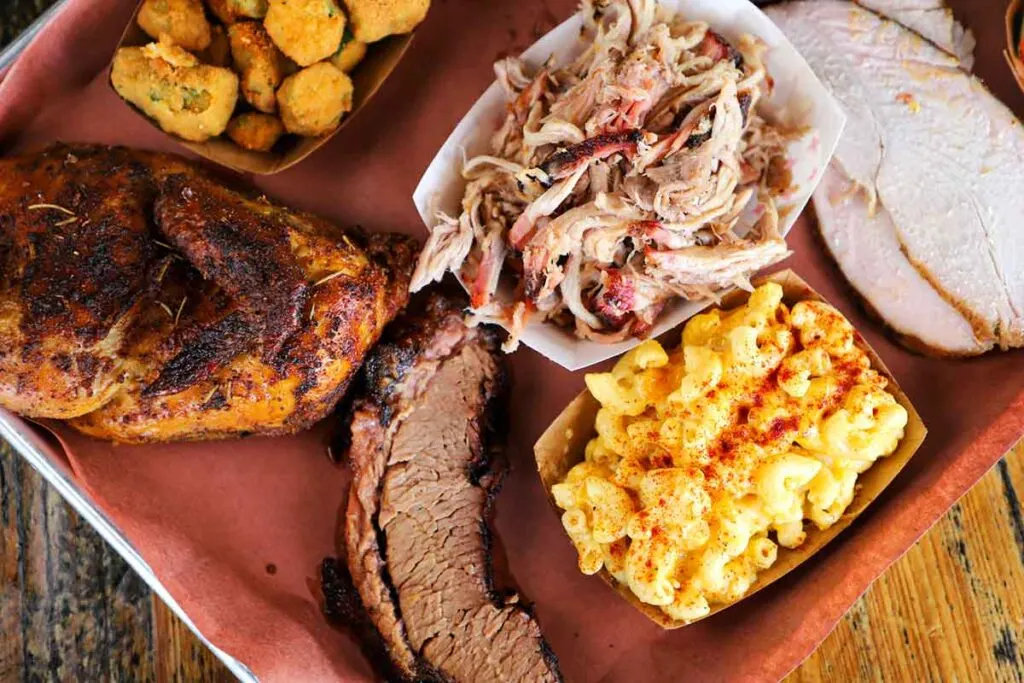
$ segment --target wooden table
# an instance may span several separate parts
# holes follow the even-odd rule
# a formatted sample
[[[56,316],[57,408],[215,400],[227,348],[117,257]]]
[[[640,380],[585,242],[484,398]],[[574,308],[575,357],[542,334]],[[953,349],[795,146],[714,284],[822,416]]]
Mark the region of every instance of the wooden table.
[[[791,676],[791,681],[1024,681],[1024,443],[995,468],[861,598],[814,655]],[[0,441],[0,682],[19,680],[109,681],[231,681],[231,675],[85,522],[6,445]],[[0,0],[0,44],[8,42],[50,3],[46,0]]]
[[[1024,512],[1024,443],[1020,444],[860,599],[816,653],[792,675],[790,681],[1024,681]],[[18,456],[0,441],[0,681],[59,679],[69,681],[230,681],[234,678],[82,519]]]

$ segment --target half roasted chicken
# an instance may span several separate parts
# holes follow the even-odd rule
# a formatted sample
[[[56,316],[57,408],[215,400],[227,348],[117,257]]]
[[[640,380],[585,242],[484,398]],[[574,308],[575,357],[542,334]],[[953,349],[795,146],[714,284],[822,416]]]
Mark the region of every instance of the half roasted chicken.
[[[366,352],[405,303],[416,245],[408,238],[341,229],[317,217],[276,206],[264,197],[227,187],[199,168],[172,156],[93,146],[55,146],[42,153],[0,162],[0,405],[26,416],[68,419],[77,430],[120,443],[220,438],[250,434],[291,433],[306,428],[332,411]]]

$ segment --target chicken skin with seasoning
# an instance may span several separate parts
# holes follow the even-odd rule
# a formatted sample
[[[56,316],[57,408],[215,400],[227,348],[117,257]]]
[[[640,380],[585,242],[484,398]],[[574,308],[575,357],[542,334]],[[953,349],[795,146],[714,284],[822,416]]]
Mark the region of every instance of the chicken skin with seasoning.
[[[150,156],[122,149],[78,148],[56,146],[40,154],[0,161],[0,405],[28,417],[71,418],[97,409],[118,391],[126,362],[122,351],[127,333],[143,305],[148,273],[158,249],[151,238],[146,211],[157,193],[150,174]]]
[[[44,156],[74,154],[80,161],[88,156],[134,159],[140,179],[135,192],[110,190],[111,174],[83,174],[75,180],[81,194],[136,199],[121,223],[137,228],[134,243],[123,235],[117,245],[132,270],[86,261],[94,270],[76,277],[101,279],[108,288],[116,277],[130,278],[113,297],[118,303],[94,345],[105,354],[94,365],[105,369],[90,381],[92,401],[80,401],[69,411],[68,391],[82,393],[80,363],[64,371],[56,362],[18,365],[10,359],[35,353],[34,326],[9,313],[35,310],[22,293],[34,286],[31,267],[14,283],[4,280],[1,334],[19,343],[6,345],[0,360],[0,406],[37,417],[71,418],[72,427],[98,438],[128,443],[224,438],[249,434],[284,434],[303,430],[329,414],[345,392],[351,376],[384,327],[404,305],[417,245],[408,238],[341,229],[315,216],[282,208],[253,193],[232,189],[199,168],[172,157],[107,148],[91,147],[45,151]],[[12,247],[14,236],[34,225],[35,213],[3,210],[0,257],[33,261],[25,249]],[[72,388],[61,394],[41,389],[30,414],[19,387],[46,384]],[[71,311],[61,311],[52,329],[81,331]],[[34,180],[20,171],[8,171],[10,188]],[[56,280],[49,283],[57,300],[76,296]],[[54,358],[62,352],[62,337],[43,339]]]

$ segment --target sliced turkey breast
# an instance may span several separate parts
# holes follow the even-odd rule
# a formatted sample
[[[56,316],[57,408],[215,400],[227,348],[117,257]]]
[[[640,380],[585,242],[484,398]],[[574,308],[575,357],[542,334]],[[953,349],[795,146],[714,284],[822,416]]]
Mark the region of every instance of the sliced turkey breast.
[[[942,297],[914,267],[902,252],[892,219],[883,207],[870,216],[863,193],[849,191],[852,182],[831,166],[813,196],[820,237],[848,281],[860,294],[869,308],[878,316],[909,346],[925,352],[943,355],[970,355],[986,352],[992,345],[978,340],[966,318]]]
[[[852,3],[839,0],[817,0],[772,6],[767,11],[845,108],[849,118],[833,163],[866,192],[867,208],[851,202],[834,211],[852,211],[861,223],[878,209],[885,209],[894,227],[898,249],[943,298],[967,318],[978,341],[979,352],[991,344],[1007,347],[1024,345],[1024,245],[1018,225],[1024,213],[1024,172],[1024,133],[1014,116],[986,90],[980,82],[960,69],[958,60],[904,28]],[[882,263],[895,261],[896,255],[860,254],[852,256],[872,261],[866,264],[840,263],[844,272],[869,267],[881,290],[898,288]],[[962,346],[963,335],[954,333],[935,349],[949,353]],[[903,333],[920,339],[929,335],[913,329],[902,329]],[[822,223],[825,234],[840,220]]]
[[[946,6],[944,0],[858,0],[859,4],[906,27],[945,51],[957,57],[964,69],[969,71],[973,64],[973,52],[976,42],[972,33],[957,22],[951,9]]]

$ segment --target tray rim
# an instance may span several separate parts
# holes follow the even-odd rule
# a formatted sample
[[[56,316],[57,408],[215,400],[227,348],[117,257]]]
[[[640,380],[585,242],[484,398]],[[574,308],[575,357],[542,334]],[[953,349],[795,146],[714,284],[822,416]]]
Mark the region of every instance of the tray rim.
[[[199,630],[118,528],[102,514],[88,495],[83,491],[62,471],[52,463],[43,448],[39,446],[32,427],[21,418],[0,409],[0,437],[59,493],[62,499],[76,511],[117,553],[143,580],[147,585],[212,653],[243,683],[258,683],[256,676],[242,663],[210,642]],[[0,80],[41,31],[69,4],[69,0],[57,0],[0,52]]]
[[[36,445],[36,426],[0,409],[0,437],[8,441],[13,449],[49,482],[72,507],[82,515],[146,582],[190,629],[241,681],[252,681],[258,680],[245,666],[210,643],[196,628],[125,538],[102,514],[87,495]],[[4,50],[0,52],[0,79],[42,28],[59,14],[59,10],[73,4],[65,0],[58,0],[55,4]],[[1013,413],[1013,406],[1019,401],[1024,413],[1024,388],[1012,401],[1005,411],[989,422],[979,424],[979,437],[1005,426],[1012,419],[1008,414]],[[952,495],[951,505],[977,484],[977,479],[971,475],[969,484]],[[828,635],[828,631],[798,659],[792,668],[796,668],[820,643]],[[878,575],[885,573],[893,562],[899,559],[902,553],[888,560]],[[935,522],[948,512],[948,505],[944,505]],[[1024,429],[1017,431],[1016,439],[1024,439]],[[921,534],[925,533],[934,525],[934,521],[927,524]],[[1000,454],[992,466],[1007,454],[1008,450]],[[1012,441],[1006,449],[1014,448]]]
[[[0,78],[6,75],[6,71],[10,68],[29,44],[33,41],[36,36],[66,5],[68,0],[57,0],[6,46],[0,53]]]
[[[51,461],[44,446],[40,445],[35,429],[45,429],[45,427],[34,427],[22,418],[0,408],[0,437],[57,491],[60,495],[125,561],[188,628],[231,672],[236,678],[244,683],[259,683],[259,679],[241,662],[209,641],[199,630],[123,534],[99,509],[88,494]]]

